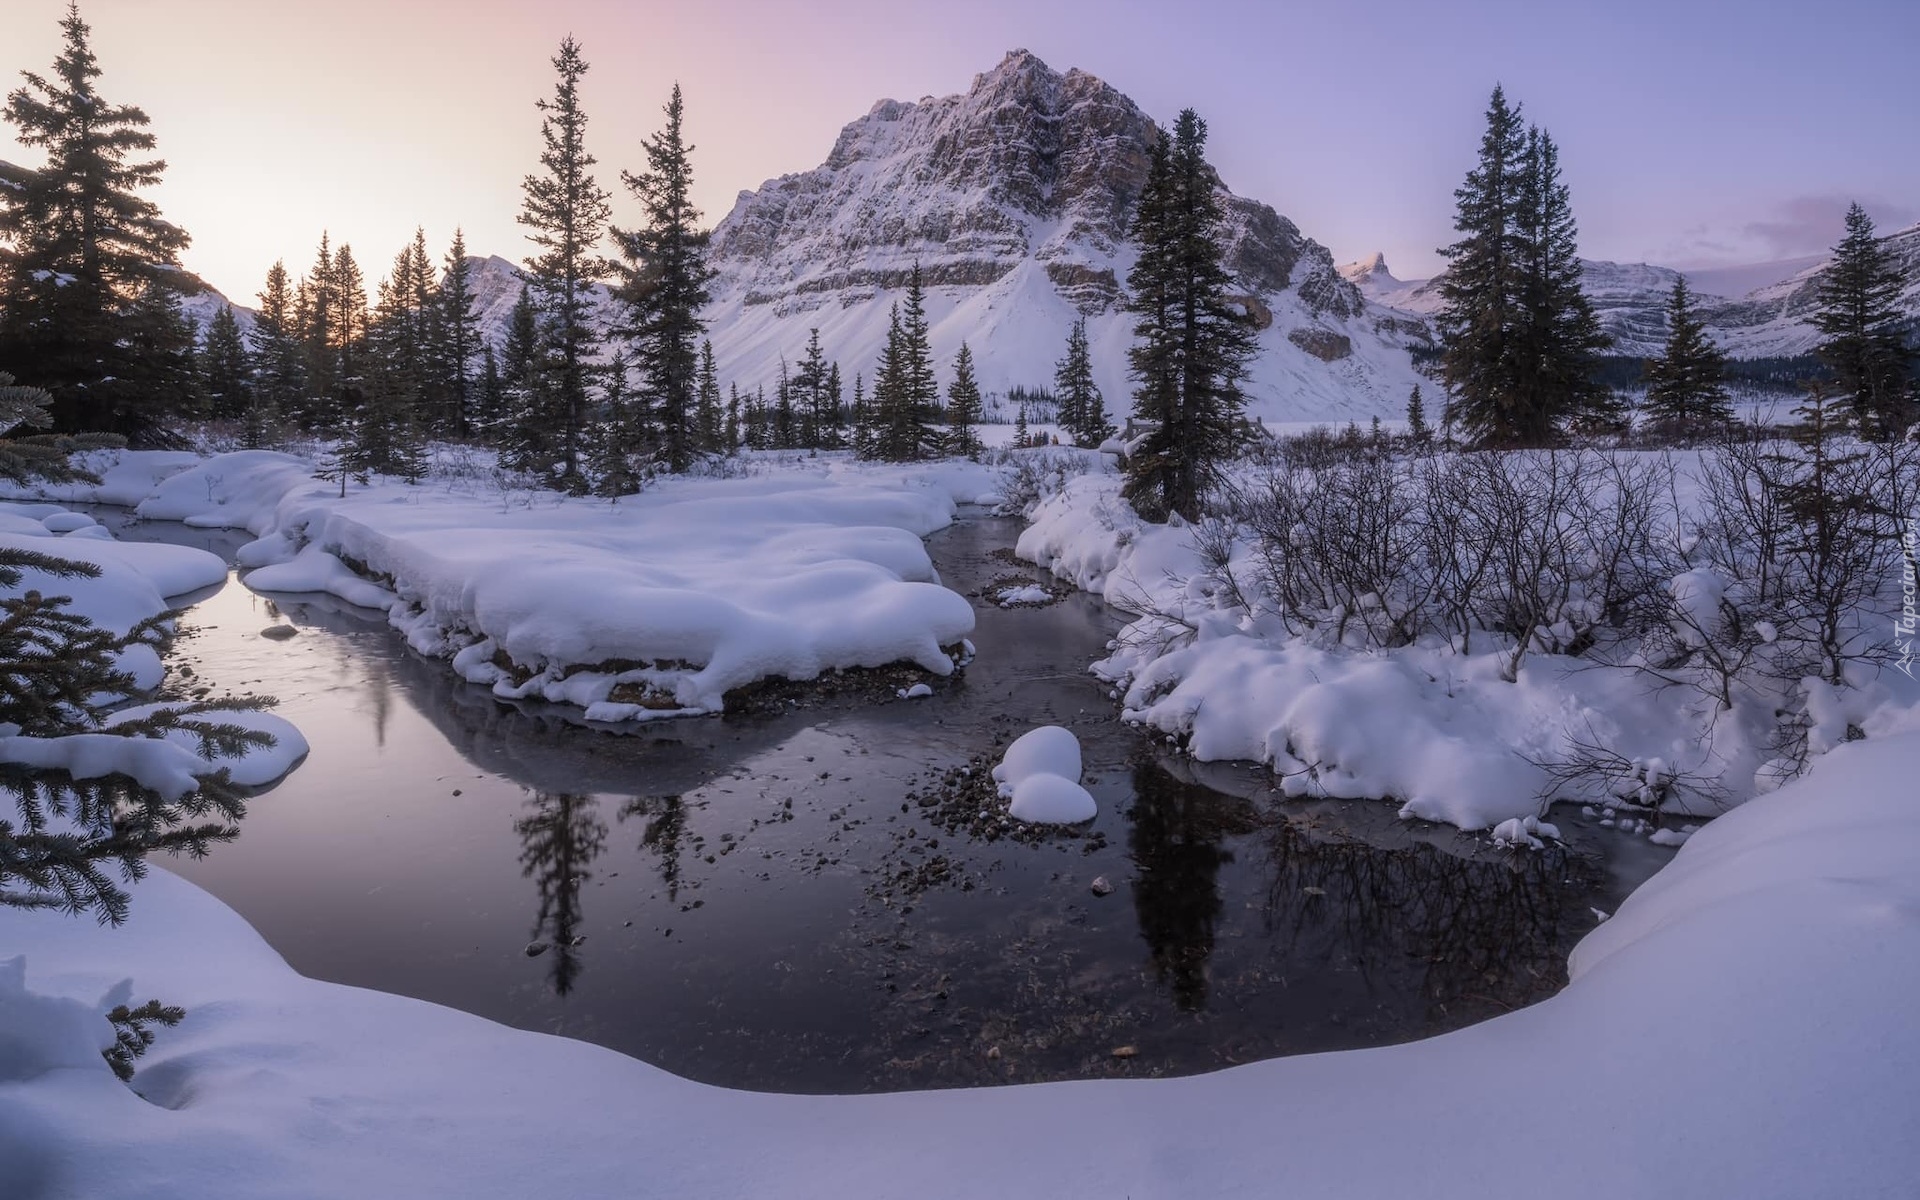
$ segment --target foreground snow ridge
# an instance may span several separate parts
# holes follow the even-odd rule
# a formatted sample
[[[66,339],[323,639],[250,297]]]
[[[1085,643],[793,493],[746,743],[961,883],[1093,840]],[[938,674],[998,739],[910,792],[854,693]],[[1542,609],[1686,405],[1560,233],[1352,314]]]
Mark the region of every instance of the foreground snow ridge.
[[[1920,813],[1909,784],[1920,767],[1920,731],[1849,744],[1820,759],[1809,776],[1714,821],[1574,952],[1570,987],[1542,1004],[1439,1038],[1388,1048],[1267,1061],[1199,1077],[849,1097],[757,1095],[697,1085],[599,1047],[501,1026],[424,1002],[308,980],[294,973],[233,911],[163,870],[135,889],[132,921],[115,931],[51,914],[0,911],[0,1155],[11,1194],[60,1200],[137,1194],[155,1198],[603,1196],[866,1198],[1311,1196],[1800,1198],[1910,1196],[1920,1157],[1910,1124],[1920,1105],[1920,1027],[1909,1011],[1920,981]],[[162,1033],[129,1091],[98,1056],[109,1026],[98,1015],[129,979],[134,1000],[153,995],[187,1007],[185,1024]]]
[[[721,711],[728,691],[769,678],[810,680],[825,672],[908,662],[941,677],[950,674],[975,615],[966,599],[940,585],[921,539],[952,521],[956,501],[991,491],[994,481],[984,468],[930,467],[915,476],[838,461],[739,479],[670,479],[616,503],[506,490],[474,480],[353,487],[344,499],[301,459],[253,450],[187,463],[144,464],[139,454],[122,454],[105,472],[114,499],[137,498],[140,516],[243,529],[258,537],[239,556],[254,591],[323,591],[360,606],[382,609],[418,652],[450,659],[458,673],[508,699],[531,698],[580,706],[590,719],[613,722]]]

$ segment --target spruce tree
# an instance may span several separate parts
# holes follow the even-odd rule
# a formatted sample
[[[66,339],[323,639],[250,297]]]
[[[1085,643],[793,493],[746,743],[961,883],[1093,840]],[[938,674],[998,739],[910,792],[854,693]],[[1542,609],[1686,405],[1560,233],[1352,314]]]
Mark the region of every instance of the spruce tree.
[[[700,211],[691,202],[691,148],[682,138],[683,101],[677,82],[665,109],[666,127],[645,142],[647,168],[638,174],[622,172],[623,181],[641,205],[646,224],[635,231],[614,231],[624,261],[616,294],[630,314],[625,333],[632,341],[643,392],[656,424],[660,455],[667,471],[684,472],[702,447],[698,429],[699,347],[706,330],[700,314],[709,299],[708,285],[714,273],[706,262],[707,233],[699,228]]]
[[[976,431],[982,408],[981,394],[975,376],[970,348],[963,340],[955,359],[953,382],[949,385],[945,447],[947,454],[976,459],[984,448]]]
[[[1824,337],[1815,351],[1832,376],[1835,392],[1848,403],[1860,435],[1877,441],[1900,435],[1919,418],[1914,391],[1913,368],[1914,351],[1908,344],[1900,302],[1906,283],[1898,263],[1875,235],[1873,223],[1858,202],[1849,206],[1844,234],[1819,284],[1812,322]]]
[[[1730,396],[1725,386],[1726,358],[1710,339],[1692,303],[1692,297],[1684,277],[1677,277],[1666,308],[1668,335],[1662,356],[1648,363],[1645,372],[1647,391],[1643,409],[1649,429],[1666,436],[1692,438],[1726,426],[1734,417]]]
[[[521,435],[543,430],[540,436],[510,448],[518,461],[542,474],[551,486],[578,494],[588,490],[582,463],[583,437],[593,398],[593,360],[601,340],[591,314],[592,284],[610,274],[610,265],[596,253],[611,212],[608,193],[597,185],[590,170],[598,161],[585,149],[584,134],[588,119],[580,103],[579,82],[589,68],[576,41],[568,36],[551,62],[558,76],[553,99],[540,99],[543,173],[523,179],[523,208],[517,219],[540,252],[525,261],[539,330],[538,368],[528,374],[526,408],[514,425]]]
[[[595,495],[613,499],[639,492],[645,481],[644,461],[647,457],[648,433],[640,427],[639,411],[628,388],[629,367],[623,351],[616,351],[606,370],[601,420],[590,458]]]
[[[1085,321],[1083,317],[1076,320],[1070,330],[1066,352],[1056,366],[1055,387],[1061,423],[1074,437],[1076,444],[1082,446],[1097,446],[1115,432],[1104,408],[1102,395],[1093,377]]]
[[[716,364],[711,341],[703,339],[701,350],[697,411],[698,449],[703,452],[731,453],[733,446],[730,436],[724,425],[724,417]]]
[[[743,430],[740,392],[737,381],[729,384],[729,397],[726,408],[724,440],[724,449],[730,455],[743,447]]]
[[[863,373],[856,371],[851,408],[852,448],[857,458],[874,458],[874,435],[869,402],[866,393]]]
[[[300,411],[306,391],[305,372],[294,308],[294,295],[284,263],[278,260],[268,272],[265,289],[257,295],[261,304],[247,338],[256,375],[251,404],[243,419],[246,443],[251,449],[263,445],[282,418]]]
[[[209,415],[216,419],[229,420],[244,418],[253,406],[251,366],[242,335],[231,307],[223,306],[216,311],[210,323],[200,358],[203,388],[207,398]]]
[[[1458,241],[1437,251],[1449,263],[1439,287],[1442,304],[1435,317],[1442,339],[1441,376],[1450,395],[1447,415],[1471,437],[1492,442],[1519,441],[1527,419],[1518,411],[1516,331],[1520,317],[1523,262],[1515,221],[1523,190],[1527,144],[1519,106],[1508,106],[1502,88],[1496,85],[1488,107],[1478,163],[1455,192]]]
[[[170,643],[168,613],[135,624],[120,636],[71,610],[69,597],[41,590],[68,580],[98,577],[100,567],[25,550],[0,548],[0,660],[13,666],[0,674],[0,723],[10,728],[18,744],[0,765],[0,791],[12,796],[18,820],[0,820],[0,906],[59,909],[117,925],[127,917],[130,897],[121,883],[144,876],[146,856],[158,850],[201,856],[213,844],[233,838],[245,803],[224,769],[197,772],[190,786],[150,787],[136,749],[147,739],[186,730],[206,752],[232,756],[271,743],[272,737],[220,720],[220,712],[261,707],[267,701],[242,698],[166,707],[148,716],[107,724],[108,713],[137,689],[120,665],[123,653],[137,644],[163,653]],[[52,397],[42,389],[18,386],[0,372],[0,479],[11,484],[99,482],[67,458],[74,451],[122,443],[111,435],[36,434],[16,439],[4,436],[15,428],[47,428]],[[79,754],[63,753],[62,738],[86,735]]]
[[[1423,446],[1431,442],[1432,432],[1425,414],[1425,407],[1419,384],[1414,384],[1407,401],[1406,416],[1409,438],[1416,446]]]
[[[836,444],[838,431],[833,409],[836,398],[830,397],[829,367],[820,344],[818,328],[813,328],[798,370],[792,380],[800,427],[800,443],[811,449],[831,448]]]
[[[901,317],[901,445],[906,459],[923,459],[933,451],[935,436],[929,426],[937,420],[939,405],[938,380],[934,369],[921,269],[917,260],[910,273],[908,293]]]
[[[1457,242],[1439,251],[1450,263],[1439,289],[1443,303],[1435,318],[1442,336],[1441,376],[1450,394],[1445,417],[1481,445],[1545,445],[1557,440],[1568,426],[1595,427],[1618,425],[1623,409],[1596,377],[1597,356],[1610,345],[1583,291],[1569,191],[1560,178],[1557,146],[1544,131],[1523,126],[1519,106],[1508,107],[1502,88],[1495,88],[1488,108],[1479,161],[1455,194]]]
[[[65,42],[50,77],[23,71],[24,85],[8,94],[4,114],[21,145],[46,151],[45,164],[0,186],[0,369],[30,376],[53,395],[52,418],[60,431],[105,430],[151,440],[169,440],[171,422],[199,391],[189,371],[192,334],[177,310],[178,255],[190,242],[186,232],[162,219],[156,205],[139,193],[159,183],[166,163],[150,156],[156,145],[147,116],[139,107],[109,103],[94,88],[101,71],[89,43],[90,28],[71,5],[61,23]]]
[[[1212,169],[1205,160],[1206,125],[1192,109],[1181,112],[1171,137],[1157,139],[1151,153],[1148,177],[1129,233],[1140,251],[1128,278],[1129,310],[1135,314],[1135,343],[1129,352],[1136,416],[1152,425],[1127,462],[1123,494],[1148,520],[1166,520],[1171,514],[1197,520],[1202,496],[1239,437],[1243,402],[1238,383],[1255,349],[1254,334],[1244,315],[1226,299],[1231,278],[1224,266],[1224,219]]]
[[[349,244],[343,242],[333,255],[327,292],[332,308],[328,353],[333,369],[331,396],[322,398],[318,418],[322,429],[335,430],[346,428],[364,403],[367,384],[363,354],[371,319],[364,277]]]
[[[891,305],[888,331],[877,367],[868,423],[867,453],[863,456],[888,461],[903,461],[913,456],[912,448],[916,443],[916,435],[910,430],[903,362],[903,335],[898,301]]]
[[[1516,363],[1517,412],[1529,415],[1518,432],[1522,439],[1536,444],[1550,440],[1559,427],[1614,431],[1624,425],[1625,407],[1596,376],[1597,357],[1612,345],[1583,290],[1583,269],[1577,254],[1577,227],[1571,210],[1569,190],[1561,179],[1557,146],[1544,130],[1528,128],[1518,230],[1525,267]]]
[[[308,274],[301,279],[295,295],[295,317],[302,351],[301,373],[306,383],[306,393],[299,404],[297,416],[302,427],[310,430],[322,428],[331,412],[339,377],[339,355],[335,332],[339,307],[330,234],[324,231],[314,263]]]
[[[773,418],[772,448],[784,450],[797,448],[799,444],[799,432],[793,400],[793,387],[784,358],[782,356],[776,392],[776,400]]]
[[[446,403],[439,425],[444,436],[464,440],[473,435],[481,381],[478,373],[483,355],[483,340],[480,334],[471,277],[471,268],[462,230],[457,229],[444,263],[444,274],[438,290],[441,339],[440,367]]]
[[[555,430],[547,423],[540,399],[548,391],[544,378],[548,364],[542,353],[542,342],[531,287],[523,285],[511,314],[500,358],[501,398],[495,439],[502,448],[502,461],[514,470],[546,472],[555,457]]]

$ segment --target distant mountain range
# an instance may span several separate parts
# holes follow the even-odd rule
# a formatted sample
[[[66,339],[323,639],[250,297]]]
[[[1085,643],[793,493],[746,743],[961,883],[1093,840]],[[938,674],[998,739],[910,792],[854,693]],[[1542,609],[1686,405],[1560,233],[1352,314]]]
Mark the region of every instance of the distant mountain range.
[[[1664,309],[1676,281],[1683,273],[1698,296],[1701,315],[1715,341],[1733,357],[1745,359],[1798,356],[1810,353],[1820,338],[1809,322],[1829,258],[1820,256],[1744,266],[1685,272],[1661,266],[1582,260],[1584,286],[1606,331],[1615,339],[1614,354],[1655,357],[1664,350],[1666,327]],[[1438,280],[1403,281],[1394,277],[1380,253],[1341,267],[1339,272],[1372,302],[1409,316],[1430,317],[1440,306]],[[1920,224],[1880,239],[1907,271],[1906,311],[1920,322]],[[1745,289],[1734,295],[1726,294],[1736,287]]]
[[[782,364],[799,358],[814,327],[850,386],[855,373],[872,374],[890,319],[916,263],[925,281],[933,347],[943,371],[963,340],[971,346],[984,391],[1048,387],[1073,320],[1086,319],[1097,377],[1112,413],[1126,412],[1132,319],[1123,309],[1125,278],[1138,253],[1126,236],[1157,126],[1128,96],[1082,70],[1057,71],[1024,50],[1012,52],[962,94],[910,103],[884,99],[844,128],[820,166],[745,190],[712,234],[713,302],[705,314],[724,379],[747,389],[775,384]],[[1339,420],[1398,414],[1416,381],[1411,352],[1433,344],[1431,316],[1440,304],[1435,282],[1395,279],[1382,255],[1337,268],[1327,250],[1266,204],[1233,194],[1221,181],[1217,190],[1228,219],[1227,261],[1243,288],[1238,300],[1261,329],[1246,385],[1252,412],[1272,420]],[[1807,323],[1824,258],[1689,273],[1713,337],[1738,358],[1789,356],[1808,353],[1818,337]],[[1583,261],[1587,289],[1620,355],[1657,355],[1665,341],[1664,306],[1678,272],[1662,266]],[[472,276],[484,337],[502,342],[523,280],[517,266],[500,257],[475,257]],[[1884,239],[1910,270],[1909,309],[1920,317],[1920,225]],[[203,330],[227,299],[190,275],[185,308]],[[0,186],[21,172],[0,162]],[[243,326],[251,325],[251,309],[233,305]]]

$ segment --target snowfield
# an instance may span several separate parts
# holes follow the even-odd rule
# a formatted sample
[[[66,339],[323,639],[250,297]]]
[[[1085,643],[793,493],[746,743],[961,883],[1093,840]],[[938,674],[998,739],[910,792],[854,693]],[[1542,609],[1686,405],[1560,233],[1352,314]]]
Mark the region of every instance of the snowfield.
[[[107,465],[102,495],[137,501],[138,515],[208,527],[244,528],[258,536],[240,555],[250,589],[266,592],[324,591],[359,606],[383,609],[416,650],[452,660],[455,671],[506,698],[530,697],[581,706],[592,720],[620,721],[720,711],[727,691],[767,678],[812,679],[824,672],[910,662],[938,675],[950,674],[975,618],[967,600],[939,585],[921,538],[950,522],[956,502],[995,498],[996,475],[971,463],[928,464],[916,470],[860,465],[841,458],[791,462],[758,478],[665,480],[616,503],[515,490],[488,473],[416,486],[387,482],[350,486],[344,499],[303,460],[274,452],[250,451],[143,467],[145,455],[121,451]]]
[[[1714,822],[1574,951],[1571,986],[1542,1004],[1439,1038],[1388,1048],[1268,1061],[1200,1077],[849,1097],[766,1096],[701,1086],[585,1043],[514,1030],[427,1003],[309,980],[294,973],[233,911],[161,870],[135,889],[132,920],[117,930],[47,914],[0,911],[0,1151],[12,1195],[60,1200],[136,1195],[162,1200],[283,1197],[766,1196],[793,1197],[1360,1197],[1771,1198],[1908,1196],[1920,1168],[1920,1027],[1909,1011],[1920,980],[1920,814],[1910,784],[1920,765],[1920,728],[1824,755],[1809,775]],[[186,1022],[160,1034],[129,1090],[99,1058],[108,1033],[102,1007],[129,996],[185,1005]]]

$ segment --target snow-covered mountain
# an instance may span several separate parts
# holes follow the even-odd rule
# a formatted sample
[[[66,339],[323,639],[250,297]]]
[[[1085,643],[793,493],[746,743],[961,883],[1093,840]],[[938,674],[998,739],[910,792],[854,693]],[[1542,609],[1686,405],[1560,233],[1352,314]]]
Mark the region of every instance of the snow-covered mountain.
[[[1684,274],[1697,291],[1701,315],[1715,341],[1734,358],[1790,357],[1811,353],[1820,336],[1809,322],[1829,259],[1824,257],[1701,272],[1683,272],[1660,266],[1581,260],[1584,286],[1604,329],[1616,340],[1612,354],[1656,356],[1664,349],[1666,330],[1664,308],[1677,278]],[[1415,317],[1430,317],[1440,306],[1438,279],[1409,282],[1392,277],[1381,254],[1340,267],[1340,272],[1372,302]],[[1882,243],[1906,271],[1905,311],[1920,322],[1920,224],[1883,237]],[[1718,296],[1708,288],[1771,276],[1779,279],[1734,300]]]
[[[1125,236],[1130,214],[1144,183],[1154,122],[1125,95],[1085,71],[1056,72],[1028,51],[1014,51],[960,95],[908,103],[885,99],[844,129],[821,166],[744,192],[713,234],[714,302],[707,315],[722,372],[746,385],[774,381],[780,359],[795,360],[813,327],[846,376],[874,370],[890,319],[916,261],[927,285],[932,342],[943,370],[963,340],[971,346],[984,390],[1049,385],[1073,319],[1086,317],[1098,381],[1112,411],[1125,412],[1131,320],[1121,307],[1123,283],[1137,253]],[[1406,346],[1424,327],[1372,306],[1335,270],[1330,254],[1269,206],[1231,194],[1220,186],[1230,225],[1228,264],[1245,287],[1244,303],[1263,329],[1248,383],[1252,411],[1274,420],[1397,414],[1415,380]]]

